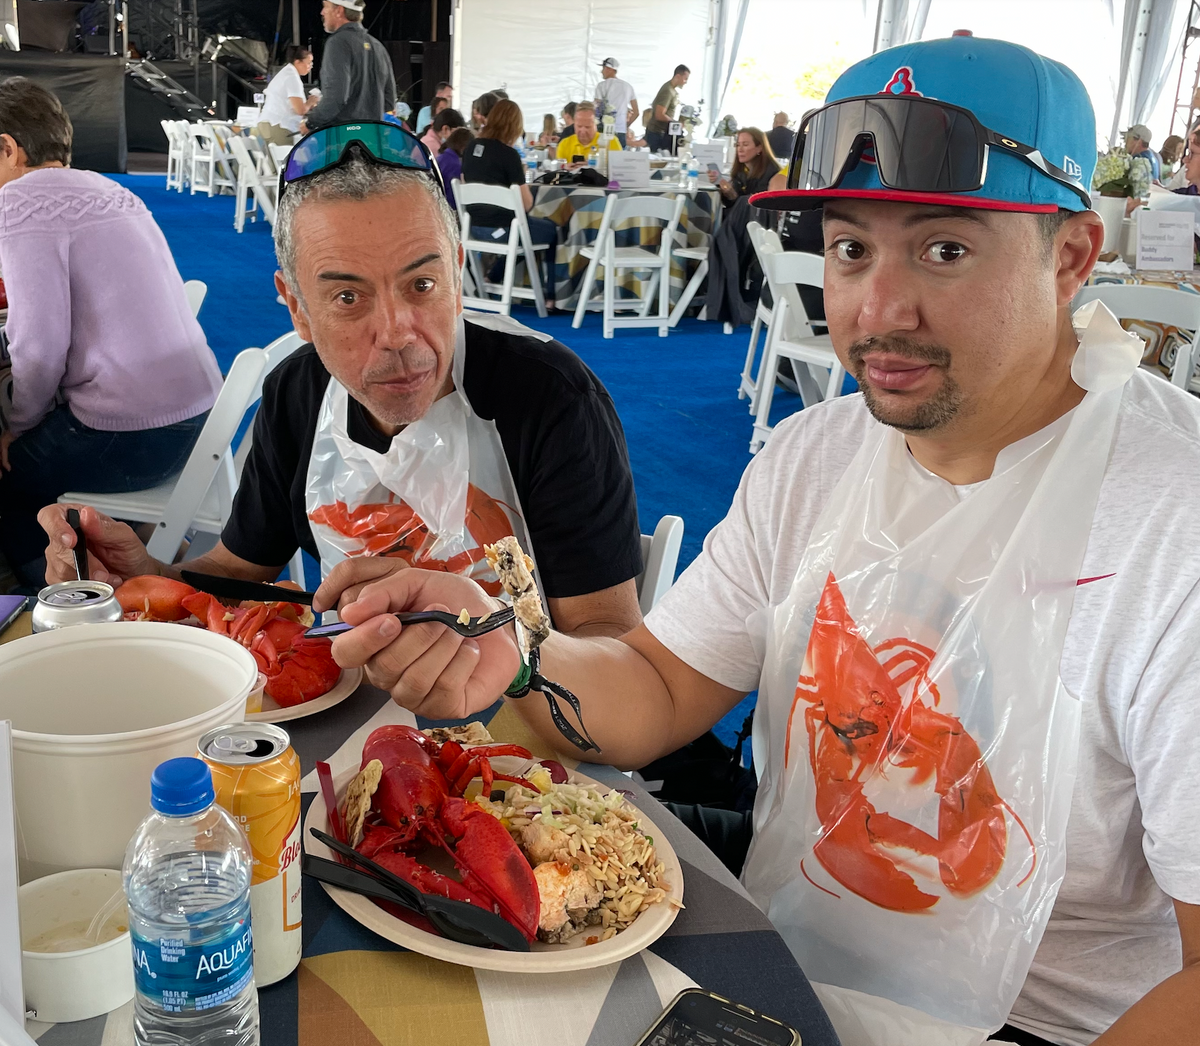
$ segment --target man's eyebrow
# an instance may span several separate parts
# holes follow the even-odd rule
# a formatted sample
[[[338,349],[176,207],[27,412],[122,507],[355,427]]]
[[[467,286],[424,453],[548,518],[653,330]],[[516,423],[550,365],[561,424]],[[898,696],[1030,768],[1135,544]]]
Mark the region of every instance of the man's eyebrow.
[[[948,206],[931,206],[923,208],[908,215],[903,222],[905,228],[910,228],[925,222],[935,220],[953,220],[970,222],[986,227],[991,227],[985,216],[979,213],[977,209]],[[823,210],[824,219],[831,221],[839,221],[863,229],[869,228],[869,223],[859,218],[854,217],[826,203]]]
[[[440,252],[431,252],[410,263],[402,269],[402,273],[408,273],[433,261],[440,260],[442,256]]]
[[[363,283],[367,282],[364,277],[351,273],[335,271],[326,271],[318,274],[318,279],[331,282],[340,282]],[[439,260],[442,255],[438,252],[431,252],[410,263],[401,270],[402,273],[408,273],[427,264],[432,261]]]

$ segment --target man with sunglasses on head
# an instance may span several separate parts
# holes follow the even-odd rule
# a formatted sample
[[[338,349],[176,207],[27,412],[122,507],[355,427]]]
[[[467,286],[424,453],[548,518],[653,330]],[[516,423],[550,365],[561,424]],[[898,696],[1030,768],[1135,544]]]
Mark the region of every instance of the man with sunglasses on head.
[[[539,675],[573,691],[599,750],[582,758],[639,767],[699,736],[757,687],[754,754],[760,785],[753,817],[679,811],[741,874],[812,980],[845,1043],[976,1043],[990,1036],[1021,1044],[1200,1043],[1200,605],[1200,493],[1200,405],[1139,366],[1142,345],[1096,302],[1071,311],[1100,251],[1104,231],[1087,193],[1095,151],[1094,115],[1082,82],[1065,67],[1014,44],[957,36],[885,50],[849,68],[800,128],[786,188],[757,195],[756,206],[823,209],[825,312],[833,347],[862,390],[784,420],[745,472],[730,512],[642,626],[618,640],[550,636],[540,649]],[[420,689],[411,669],[428,666],[428,638],[390,632],[386,614],[437,602],[480,614],[497,605],[468,580],[414,570],[366,587],[340,613],[355,628],[334,643],[338,663],[361,666],[407,706],[430,718],[469,716],[505,687],[520,696],[526,676],[510,630],[484,636],[470,660]],[[513,703],[546,740],[565,746],[540,699]],[[331,604],[339,589],[336,572],[316,605]]]
[[[348,590],[411,565],[461,572],[499,592],[482,547],[512,533],[532,556],[555,628],[581,635],[620,635],[641,622],[635,579],[643,570],[635,496],[623,432],[612,401],[599,379],[567,347],[504,316],[462,313],[459,226],[428,152],[412,134],[389,123],[365,123],[327,128],[299,142],[282,171],[274,233],[280,268],[275,283],[305,344],[267,376],[232,514],[215,549],[182,565],[199,572],[258,581],[274,581],[299,546],[321,561],[323,576],[341,564],[336,584]],[[129,527],[85,508],[81,513],[94,579],[112,582],[143,574],[179,575],[179,568],[153,560]],[[38,517],[49,536],[47,582],[74,576],[69,565],[74,539],[61,504],[44,508]],[[439,627],[430,664],[443,671]],[[453,645],[468,673],[472,645]]]

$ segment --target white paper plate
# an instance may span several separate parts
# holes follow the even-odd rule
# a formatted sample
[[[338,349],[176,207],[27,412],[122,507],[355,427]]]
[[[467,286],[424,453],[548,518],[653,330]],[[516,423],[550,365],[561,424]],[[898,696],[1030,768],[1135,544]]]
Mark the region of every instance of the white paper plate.
[[[515,952],[464,945],[414,927],[388,914],[367,897],[323,883],[325,889],[337,905],[362,925],[397,945],[430,957],[475,968],[515,973],[557,973],[595,968],[620,961],[643,950],[665,933],[677,916],[678,909],[666,900],[644,911],[630,927],[606,941],[590,945],[584,943],[589,933],[585,930],[563,944],[531,943],[531,952]],[[639,825],[654,838],[657,854],[664,865],[669,897],[683,902],[683,878],[679,860],[663,833],[643,813]],[[311,827],[329,833],[329,823],[322,793],[316,793],[304,823],[303,847],[309,854],[335,860],[335,855],[307,831]],[[609,787],[573,770],[569,775],[572,784],[593,784],[605,791]],[[335,778],[335,790],[340,799],[355,771],[349,771]],[[498,769],[507,759],[497,759]]]
[[[280,707],[264,692],[262,696],[262,711],[245,715],[245,722],[280,723],[313,715],[339,704],[357,689],[363,678],[363,668],[343,669],[335,686],[324,694],[306,702],[288,707]]]

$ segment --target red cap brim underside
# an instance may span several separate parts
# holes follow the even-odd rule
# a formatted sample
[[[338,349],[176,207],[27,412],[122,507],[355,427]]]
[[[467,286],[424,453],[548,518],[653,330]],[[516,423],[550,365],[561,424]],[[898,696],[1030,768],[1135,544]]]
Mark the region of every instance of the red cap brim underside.
[[[761,191],[750,198],[751,205],[770,210],[809,210],[821,205],[825,200],[838,198],[864,199],[1028,213],[1056,213],[1059,209],[1058,204],[1036,204],[983,198],[956,193],[937,193],[915,192],[881,189],[862,189],[798,190]]]

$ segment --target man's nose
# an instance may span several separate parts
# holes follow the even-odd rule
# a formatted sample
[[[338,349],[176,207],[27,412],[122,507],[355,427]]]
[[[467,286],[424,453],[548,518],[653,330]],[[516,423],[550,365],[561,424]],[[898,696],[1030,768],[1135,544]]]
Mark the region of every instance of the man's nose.
[[[416,311],[406,296],[393,290],[385,293],[380,297],[377,328],[377,343],[380,348],[401,348],[410,343],[415,329]]]
[[[903,262],[880,259],[856,283],[855,289],[859,297],[857,324],[862,336],[882,335],[897,331],[915,330],[920,324],[916,277]]]

